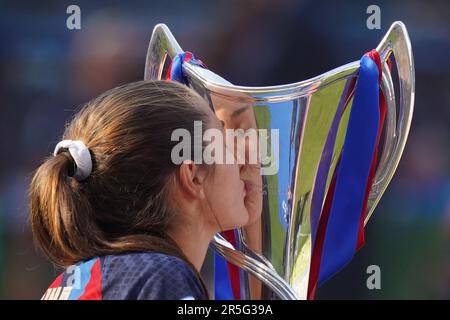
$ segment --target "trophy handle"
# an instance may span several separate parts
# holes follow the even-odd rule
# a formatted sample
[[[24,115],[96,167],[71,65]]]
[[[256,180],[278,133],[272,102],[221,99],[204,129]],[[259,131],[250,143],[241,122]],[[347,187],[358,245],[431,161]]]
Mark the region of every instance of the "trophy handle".
[[[411,124],[414,106],[415,86],[415,79],[413,55],[410,40],[405,25],[398,21],[393,23],[388,31],[376,49],[380,55],[383,65],[382,86],[382,90],[385,96],[387,108],[385,136],[385,143],[382,152],[379,165],[375,175],[374,183],[370,192],[368,200],[365,222],[366,225],[393,176],[398,165],[407,140]],[[393,86],[391,76],[387,65],[387,61],[392,53],[394,55],[396,64],[399,81],[399,92],[398,121],[396,118],[396,106]]]
[[[257,278],[274,292],[280,299],[287,300],[299,300],[299,298],[293,289],[275,270],[252,255],[245,254],[237,249],[219,234],[216,234],[210,245],[218,252],[225,257],[227,261],[237,266]]]
[[[161,80],[164,66],[167,56],[168,56],[172,59],[179,54],[184,52],[168,28],[165,24],[158,24],[154,27],[147,51],[144,76],[144,80]]]

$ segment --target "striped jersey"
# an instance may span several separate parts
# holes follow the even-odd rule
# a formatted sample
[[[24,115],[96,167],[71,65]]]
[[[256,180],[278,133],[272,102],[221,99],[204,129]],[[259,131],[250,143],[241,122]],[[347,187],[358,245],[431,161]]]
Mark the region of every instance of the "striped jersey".
[[[153,299],[157,300],[200,299],[204,297],[202,286],[198,278],[190,266],[180,258],[160,253],[150,252],[140,252],[98,257],[70,266],[61,274],[55,280],[44,294],[42,300],[123,300],[127,299],[136,300],[144,300]]]

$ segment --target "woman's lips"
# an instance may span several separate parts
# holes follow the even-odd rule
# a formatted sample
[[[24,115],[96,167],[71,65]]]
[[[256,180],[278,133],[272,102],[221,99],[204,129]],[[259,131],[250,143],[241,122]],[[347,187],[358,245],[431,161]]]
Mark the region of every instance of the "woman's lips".
[[[247,195],[251,190],[251,183],[247,181],[244,181],[244,190],[246,193]]]
[[[247,195],[251,194],[254,195],[261,194],[263,193],[262,188],[263,190],[262,185],[258,184],[255,183],[249,180],[243,180],[245,189]]]

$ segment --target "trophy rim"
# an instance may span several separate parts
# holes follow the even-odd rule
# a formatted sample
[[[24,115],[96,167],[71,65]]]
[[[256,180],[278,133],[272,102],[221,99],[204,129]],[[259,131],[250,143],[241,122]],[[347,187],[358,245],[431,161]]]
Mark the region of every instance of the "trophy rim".
[[[359,67],[359,61],[354,61],[335,68],[308,79],[287,84],[264,86],[248,86],[219,82],[209,77],[198,71],[199,67],[187,62],[182,65],[184,73],[187,77],[202,83],[208,90],[222,96],[234,97],[238,92],[248,97],[238,97],[239,100],[264,101],[272,102],[283,101],[309,95],[320,89],[339,81],[352,77]],[[167,25],[163,23],[159,23],[154,28],[147,52],[146,59],[144,79],[161,78],[162,69],[167,57],[174,58],[176,55],[184,52]],[[409,62],[413,65],[411,45],[405,25],[400,21],[396,21],[391,26],[379,44],[376,49],[378,51],[383,62],[388,60],[392,51],[392,35],[401,34],[406,44],[408,55],[411,57]],[[159,60],[159,67],[156,73],[151,67],[154,63],[154,56]]]

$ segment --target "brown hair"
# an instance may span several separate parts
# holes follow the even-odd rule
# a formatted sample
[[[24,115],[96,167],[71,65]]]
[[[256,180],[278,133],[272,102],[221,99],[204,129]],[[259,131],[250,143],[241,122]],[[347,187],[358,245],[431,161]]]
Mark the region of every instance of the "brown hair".
[[[35,241],[44,254],[56,265],[65,267],[92,257],[134,251],[156,251],[181,258],[191,266],[203,285],[207,297],[206,289],[197,271],[165,231],[174,215],[168,204],[169,179],[179,167],[170,160],[171,150],[177,142],[170,139],[172,131],[182,127],[194,135],[194,121],[198,120],[208,124],[208,115],[197,106],[205,101],[193,91],[178,83],[167,81],[140,81],[109,90],[85,105],[66,127],[63,139],[82,140],[90,151],[93,163],[92,173],[86,180],[78,181],[72,177],[74,170],[74,161],[67,150],[47,158],[34,174],[29,191],[29,200],[31,224]]]

